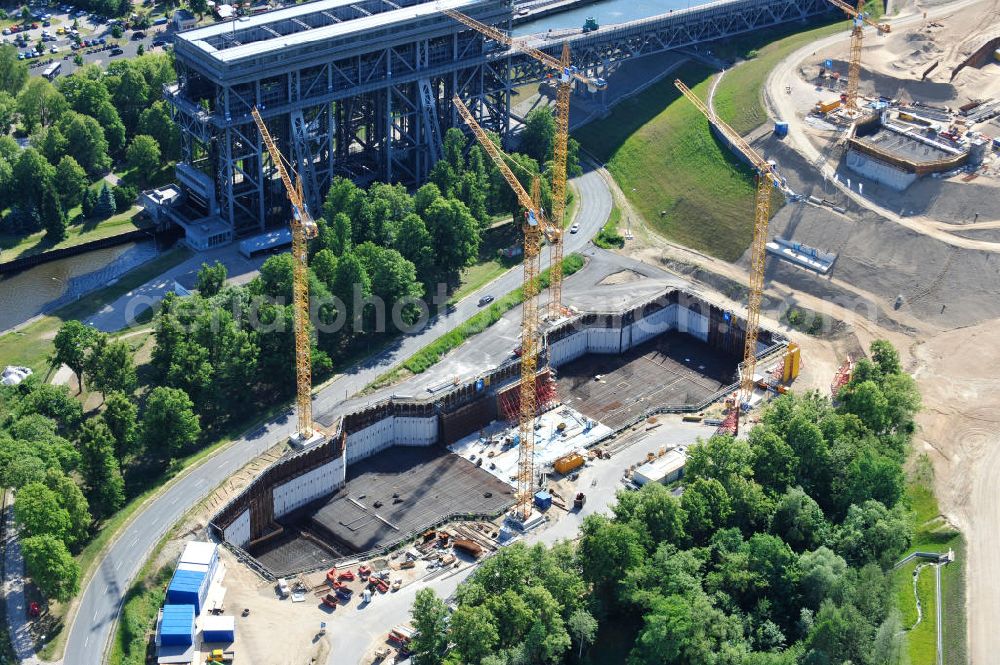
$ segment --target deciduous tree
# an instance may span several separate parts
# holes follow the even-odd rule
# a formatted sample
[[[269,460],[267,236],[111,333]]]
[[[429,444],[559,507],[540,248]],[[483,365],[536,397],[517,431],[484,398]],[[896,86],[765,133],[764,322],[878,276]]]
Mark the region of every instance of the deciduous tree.
[[[220,291],[226,280],[228,273],[226,266],[217,260],[212,266],[204,262],[198,272],[196,288],[203,297],[210,297],[216,294]]]
[[[95,329],[77,320],[69,320],[62,324],[53,341],[54,350],[49,360],[52,369],[64,364],[72,370],[76,376],[79,388],[78,393],[82,392],[83,378],[88,356],[98,335]]]
[[[43,595],[48,598],[66,602],[79,591],[80,568],[62,541],[51,535],[40,535],[24,539],[20,544],[27,572]]]
[[[412,622],[417,634],[411,642],[411,651],[423,665],[440,665],[443,661],[448,641],[448,610],[445,604],[431,588],[424,588],[417,592],[411,610]]]
[[[159,455],[167,459],[177,456],[193,446],[201,432],[199,418],[194,414],[192,401],[184,391],[174,388],[160,386],[151,391],[142,420],[142,441],[145,449],[151,454]]]
[[[61,506],[58,498],[54,492],[41,482],[32,482],[23,486],[16,494],[14,505],[14,516],[23,537],[50,535],[64,542],[71,536],[73,526],[68,511]]]

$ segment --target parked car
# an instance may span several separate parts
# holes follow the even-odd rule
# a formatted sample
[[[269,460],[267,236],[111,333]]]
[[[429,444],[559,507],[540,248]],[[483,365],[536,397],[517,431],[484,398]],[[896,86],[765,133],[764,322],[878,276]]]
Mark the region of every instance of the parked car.
[[[119,56],[124,54],[124,50],[118,47],[111,49],[110,56]]]
[[[478,304],[481,307],[486,305],[494,301],[494,296],[490,295],[484,295],[479,299]]]
[[[131,39],[134,40],[140,40],[145,38],[146,37],[146,33],[142,31],[136,31],[132,34]]]

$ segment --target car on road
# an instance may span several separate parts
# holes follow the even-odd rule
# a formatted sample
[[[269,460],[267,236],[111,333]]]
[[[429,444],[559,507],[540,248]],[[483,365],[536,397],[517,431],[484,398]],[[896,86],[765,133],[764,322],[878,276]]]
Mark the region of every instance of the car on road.
[[[570,228],[570,232],[571,234],[575,234],[579,231],[580,227],[579,223],[574,223]]]
[[[141,31],[137,31],[132,34],[131,39],[135,41],[137,41],[145,38],[146,36],[145,32]]]
[[[121,48],[115,47],[117,48],[113,48],[110,52],[110,56],[114,57],[115,56],[119,56],[124,54],[124,50]]]
[[[490,295],[484,295],[479,299],[478,304],[481,308],[482,307],[494,301],[494,296]]]

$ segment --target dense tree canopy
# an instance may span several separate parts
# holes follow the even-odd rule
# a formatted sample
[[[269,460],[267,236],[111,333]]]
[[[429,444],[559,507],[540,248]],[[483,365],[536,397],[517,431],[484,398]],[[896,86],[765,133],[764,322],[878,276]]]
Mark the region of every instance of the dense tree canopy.
[[[868,368],[844,388],[843,396],[860,394],[870,386],[893,397],[862,405],[845,398],[838,408],[816,394],[779,396],[763,409],[760,422],[744,440],[719,435],[690,447],[680,499],[658,483],[619,493],[610,515],[594,514],[584,518],[578,545],[558,544],[552,548],[505,547],[480,567],[455,595],[457,606],[446,625],[427,595],[412,611],[433,636],[434,662],[497,665],[576,662],[575,648],[593,638],[593,627],[584,615],[598,617],[598,631],[612,624],[639,626],[627,660],[629,665],[834,665],[900,665],[900,617],[894,609],[888,571],[909,546],[910,526],[901,493],[901,469],[909,429],[919,401],[891,346],[876,343]]]

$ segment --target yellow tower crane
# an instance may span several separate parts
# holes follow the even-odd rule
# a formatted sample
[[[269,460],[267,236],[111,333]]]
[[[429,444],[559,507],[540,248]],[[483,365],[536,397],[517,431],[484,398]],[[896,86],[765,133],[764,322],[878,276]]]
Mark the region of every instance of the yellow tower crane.
[[[781,185],[773,167],[758,153],[732,128],[711,111],[679,78],[674,84],[724,136],[732,144],[750,161],[757,173],[753,235],[751,247],[749,291],[747,309],[744,350],[738,397],[732,413],[737,414],[733,421],[734,433],[738,431],[738,415],[742,405],[749,403],[754,389],[754,375],[756,368],[756,350],[763,290],[767,235],[770,213],[770,201],[772,189]]]
[[[311,217],[303,200],[301,181],[297,176],[294,184],[285,166],[285,161],[269,132],[258,110],[255,106],[251,112],[272,161],[279,173],[292,208],[292,217],[290,224],[292,235],[293,277],[293,323],[295,343],[295,361],[297,392],[296,399],[298,412],[297,437],[303,443],[311,439],[314,433],[311,399],[311,347],[308,318],[309,308],[307,240],[316,237],[318,231],[316,223]]]
[[[537,175],[533,179],[530,197],[506,163],[506,156],[490,139],[458,96],[454,96],[453,102],[463,119],[513,190],[521,206],[525,208],[524,235],[524,254],[521,368],[519,391],[519,447],[517,500],[515,512],[523,522],[531,515],[534,483],[534,421],[537,409],[536,372],[538,338],[538,316],[537,305],[540,245],[543,231],[550,237],[555,232],[544,216],[540,207],[540,185]]]
[[[550,249],[550,312],[556,316],[562,314],[562,269],[563,247],[562,236],[564,224],[567,178],[567,166],[570,95],[574,81],[587,85],[589,90],[604,90],[607,82],[600,78],[587,76],[571,65],[569,45],[564,42],[560,60],[520,40],[514,39],[503,32],[452,9],[442,8],[443,13],[489,38],[527,55],[546,66],[558,74],[558,84],[556,102],[556,131],[553,154],[552,210],[551,221],[555,231],[549,235]]]
[[[828,0],[834,5],[842,10],[853,19],[847,89],[845,99],[845,108],[849,113],[858,112],[857,100],[860,81],[861,61],[861,55],[863,43],[863,28],[865,24],[876,28],[880,34],[891,32],[891,26],[887,24],[879,24],[869,19],[864,9],[865,0],[858,0],[857,9],[843,0]]]

